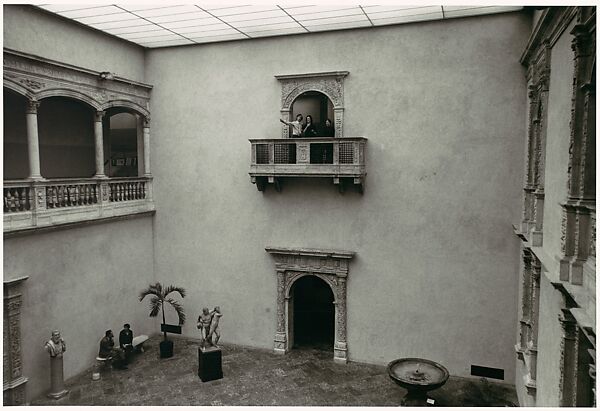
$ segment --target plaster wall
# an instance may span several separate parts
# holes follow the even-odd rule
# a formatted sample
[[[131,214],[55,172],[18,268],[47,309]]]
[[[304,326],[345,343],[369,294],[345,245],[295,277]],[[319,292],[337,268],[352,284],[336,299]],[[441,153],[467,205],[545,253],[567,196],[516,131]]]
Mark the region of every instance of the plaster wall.
[[[356,250],[348,281],[348,343],[350,360],[384,364],[398,357],[422,356],[445,364],[453,375],[469,376],[471,364],[505,369],[506,382],[514,382],[514,327],[517,317],[519,243],[510,226],[520,218],[526,103],[524,72],[518,61],[530,31],[530,20],[525,14],[514,13],[398,26],[154,50],[147,52],[146,80],[153,85],[151,151],[156,205],[155,230],[156,279],[188,288],[185,304],[190,319],[199,314],[202,307],[220,305],[224,314],[221,324],[223,341],[271,349],[276,323],[276,279],[273,260],[264,250],[265,245]],[[366,194],[351,190],[341,195],[328,179],[286,179],[282,192],[258,192],[249,180],[250,138],[279,138],[281,87],[274,74],[349,70],[345,83],[345,135],[368,137]],[[311,55],[300,66],[288,56],[290,50],[299,55]],[[199,336],[193,321],[182,328],[185,335]]]
[[[567,199],[567,175],[569,155],[569,147],[571,108],[571,102],[573,87],[573,77],[574,63],[570,32],[574,24],[573,21],[552,48],[551,55],[551,63],[550,84],[548,102],[548,117],[546,143],[544,220],[544,240],[543,247],[547,254],[560,259],[562,207],[559,205]]]
[[[3,43],[4,47],[97,71],[110,71],[121,77],[144,82],[144,49],[140,46],[125,41],[79,25],[66,19],[62,19],[29,5],[3,5]]]
[[[4,281],[24,276],[30,276],[23,284],[21,315],[23,375],[29,379],[26,387],[28,401],[46,393],[50,387],[50,376],[49,357],[44,348],[44,344],[50,337],[52,330],[59,329],[68,347],[64,357],[64,374],[67,379],[93,366],[99,347],[99,342],[107,329],[112,329],[116,336],[125,322],[130,323],[135,334],[152,335],[158,331],[157,325],[148,316],[147,302],[140,303],[137,298],[138,293],[153,280],[152,239],[152,218],[140,218],[129,220],[57,231],[41,234],[4,239]]]

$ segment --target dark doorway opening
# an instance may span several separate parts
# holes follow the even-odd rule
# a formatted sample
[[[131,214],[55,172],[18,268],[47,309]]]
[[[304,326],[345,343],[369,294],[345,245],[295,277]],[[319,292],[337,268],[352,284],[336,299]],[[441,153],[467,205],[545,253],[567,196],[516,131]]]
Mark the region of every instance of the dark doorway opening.
[[[294,348],[308,347],[315,348],[322,350],[333,351],[335,322],[334,296],[332,290],[326,282],[315,276],[306,276],[297,280],[292,289],[293,303],[293,324]]]

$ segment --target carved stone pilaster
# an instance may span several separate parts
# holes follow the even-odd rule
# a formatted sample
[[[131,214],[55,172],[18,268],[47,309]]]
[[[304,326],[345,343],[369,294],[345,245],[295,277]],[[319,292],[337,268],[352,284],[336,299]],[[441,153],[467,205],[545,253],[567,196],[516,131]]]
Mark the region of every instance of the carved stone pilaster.
[[[286,308],[286,299],[289,299],[293,284],[300,278],[309,275],[318,277],[328,284],[334,294],[335,318],[334,360],[346,363],[348,350],[346,316],[347,318],[346,282],[349,269],[349,260],[356,254],[353,252],[316,249],[266,247],[266,251],[274,256],[277,276],[277,326],[275,338],[275,352],[283,354],[291,348],[287,337],[291,332],[293,325]]]
[[[568,177],[567,181],[569,198],[582,198],[584,194],[581,190],[583,183],[584,172],[583,167],[585,152],[587,144],[584,131],[586,124],[585,118],[589,107],[589,97],[586,105],[586,96],[589,96],[583,86],[587,83],[592,73],[595,60],[592,46],[595,42],[595,30],[593,35],[586,26],[582,24],[577,24],[570,33],[574,36],[572,40],[572,48],[574,52],[574,64],[572,98],[570,129],[569,152]]]
[[[539,247],[543,245],[543,226],[544,206],[544,202],[545,194],[542,186],[535,191],[534,196],[534,219],[534,228],[531,234],[531,240],[532,246]]]
[[[522,295],[521,308],[522,316],[520,322],[520,338],[517,349],[521,353],[527,348],[527,344],[530,338],[531,310],[532,305],[531,304],[532,296],[531,292],[532,288],[532,255],[530,250],[524,249],[522,253],[523,264],[522,279]]]
[[[28,278],[26,276],[15,280],[4,281],[4,359],[4,366],[3,391],[4,405],[25,405],[25,384],[27,380],[22,374],[22,358],[20,317],[22,304],[21,283]]]
[[[540,286],[542,265],[537,257],[533,256],[532,260],[531,281],[531,310],[530,321],[531,327],[528,344],[528,348],[531,349],[537,350],[538,329],[539,321]]]
[[[338,279],[336,303],[336,339],[334,347],[334,359],[338,362],[347,362],[347,347],[346,324],[347,313],[346,312],[346,278],[340,276]]]
[[[562,328],[561,347],[560,372],[559,393],[559,406],[576,406],[577,386],[577,369],[578,347],[577,341],[578,335],[578,329],[577,324],[571,313],[566,309],[562,309],[562,313],[558,316]]]
[[[594,210],[591,214],[590,225],[590,234],[589,255],[594,257],[596,257],[596,214]]]

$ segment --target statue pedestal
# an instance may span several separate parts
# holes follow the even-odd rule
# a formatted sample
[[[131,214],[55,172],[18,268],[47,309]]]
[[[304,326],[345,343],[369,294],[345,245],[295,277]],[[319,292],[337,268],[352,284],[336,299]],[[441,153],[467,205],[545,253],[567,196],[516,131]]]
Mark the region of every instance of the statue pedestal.
[[[202,382],[215,380],[223,378],[222,369],[222,353],[220,348],[210,347],[203,350],[198,348],[199,365],[198,374]]]
[[[69,391],[65,389],[64,383],[63,368],[63,357],[56,356],[54,357],[50,357],[51,367],[51,387],[50,392],[46,395],[50,398],[57,399],[61,398],[66,395]]]

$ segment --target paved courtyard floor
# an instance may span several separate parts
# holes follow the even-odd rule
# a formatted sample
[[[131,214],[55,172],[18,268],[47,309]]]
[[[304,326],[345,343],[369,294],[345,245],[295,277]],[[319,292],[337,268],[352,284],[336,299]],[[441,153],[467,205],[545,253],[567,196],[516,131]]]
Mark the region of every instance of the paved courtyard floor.
[[[105,369],[99,381],[91,381],[92,368],[65,382],[71,393],[59,400],[53,400],[43,397],[33,401],[31,405],[103,405],[107,406],[128,405],[144,406],[153,405],[256,406],[398,406],[406,391],[392,382],[387,374],[385,366],[371,365],[350,362],[346,365],[334,363],[331,352],[313,348],[296,349],[284,356],[276,355],[272,351],[222,344],[224,379],[202,383],[197,374],[198,361],[197,339],[175,338],[174,357],[160,360],[157,347],[162,337],[156,336],[145,343],[146,352],[135,355],[127,370]],[[470,379],[451,377],[445,386],[431,393],[430,397],[440,406],[517,406],[516,394],[513,387],[481,379]]]

